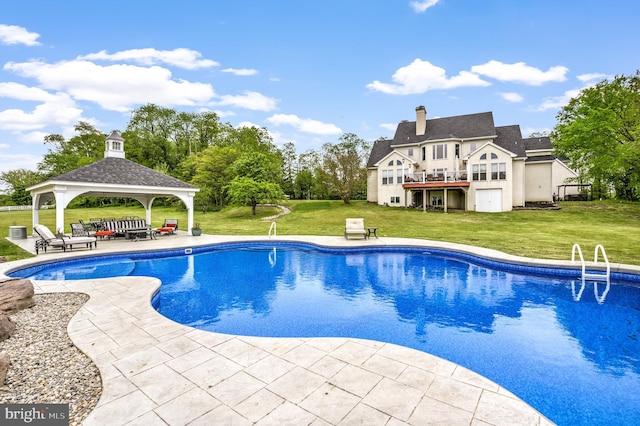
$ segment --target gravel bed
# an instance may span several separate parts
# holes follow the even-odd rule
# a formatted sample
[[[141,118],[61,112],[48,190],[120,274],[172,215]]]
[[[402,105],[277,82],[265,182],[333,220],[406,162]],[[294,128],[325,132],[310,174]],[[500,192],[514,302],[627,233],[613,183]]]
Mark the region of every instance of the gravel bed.
[[[0,389],[0,403],[70,403],[70,425],[79,425],[96,405],[102,392],[102,385],[99,371],[92,361],[73,344],[67,334],[67,325],[72,317],[88,299],[88,295],[77,293],[52,293],[34,295],[35,306],[9,315],[16,326],[16,332],[8,339],[0,343],[0,350],[8,353],[10,357],[10,364],[4,384]]]

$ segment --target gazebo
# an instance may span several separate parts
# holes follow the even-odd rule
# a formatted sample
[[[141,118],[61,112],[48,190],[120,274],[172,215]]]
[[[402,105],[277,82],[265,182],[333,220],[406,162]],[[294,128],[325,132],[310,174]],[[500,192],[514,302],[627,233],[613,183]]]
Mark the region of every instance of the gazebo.
[[[193,199],[199,188],[126,159],[124,151],[124,140],[118,131],[113,131],[105,141],[105,154],[103,159],[57,176],[27,188],[32,197],[32,225],[39,224],[39,210],[51,199],[55,199],[56,217],[56,229],[64,229],[64,210],[73,199],[79,196],[112,197],[126,197],[135,199],[145,207],[147,223],[151,224],[151,207],[154,199],[158,197],[176,196],[184,203],[188,213],[188,230],[193,226]]]

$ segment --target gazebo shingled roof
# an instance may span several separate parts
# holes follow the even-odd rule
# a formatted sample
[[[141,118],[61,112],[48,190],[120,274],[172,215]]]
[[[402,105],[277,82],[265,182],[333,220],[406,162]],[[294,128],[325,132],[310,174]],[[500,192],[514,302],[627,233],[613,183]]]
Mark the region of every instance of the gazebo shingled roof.
[[[38,211],[49,199],[55,199],[56,205],[56,229],[64,229],[64,210],[71,200],[80,195],[86,196],[129,197],[137,200],[146,208],[146,221],[151,224],[151,204],[155,198],[163,196],[174,196],[178,198],[184,203],[188,213],[188,230],[193,226],[193,198],[199,188],[131,161],[124,158],[123,139],[118,132],[114,131],[105,141],[105,158],[71,171],[62,174],[28,188],[33,198],[33,225],[38,224]]]

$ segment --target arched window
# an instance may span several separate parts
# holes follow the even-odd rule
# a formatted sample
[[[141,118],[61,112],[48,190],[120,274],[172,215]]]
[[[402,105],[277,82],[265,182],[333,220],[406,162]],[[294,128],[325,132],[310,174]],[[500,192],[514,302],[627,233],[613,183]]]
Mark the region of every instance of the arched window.
[[[497,154],[496,154],[492,152],[491,155],[491,159],[498,159],[498,158]]]
[[[401,166],[402,166],[402,162],[400,160],[396,160],[396,165]]]
[[[393,166],[394,165],[394,161],[392,159],[388,164],[388,166]]]
[[[480,160],[486,160],[487,158],[487,156],[485,152],[484,154],[483,154],[480,156]]]

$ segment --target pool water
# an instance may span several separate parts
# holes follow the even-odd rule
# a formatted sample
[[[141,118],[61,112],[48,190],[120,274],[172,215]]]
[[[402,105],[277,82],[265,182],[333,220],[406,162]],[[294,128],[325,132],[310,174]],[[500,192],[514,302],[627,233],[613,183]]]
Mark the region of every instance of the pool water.
[[[123,275],[156,276],[163,282],[152,303],[159,312],[175,321],[205,330],[242,335],[282,337],[351,337],[378,340],[410,347],[451,360],[483,375],[511,391],[558,424],[640,424],[640,290],[637,286],[612,284],[607,292],[604,283],[583,283],[573,278],[520,274],[482,266],[482,262],[464,261],[453,252],[436,255],[420,250],[405,248],[381,248],[374,250],[327,249],[265,245],[257,244],[253,247],[210,250],[202,253],[162,258],[118,258],[66,263],[44,268],[39,266],[33,279],[77,279]]]

